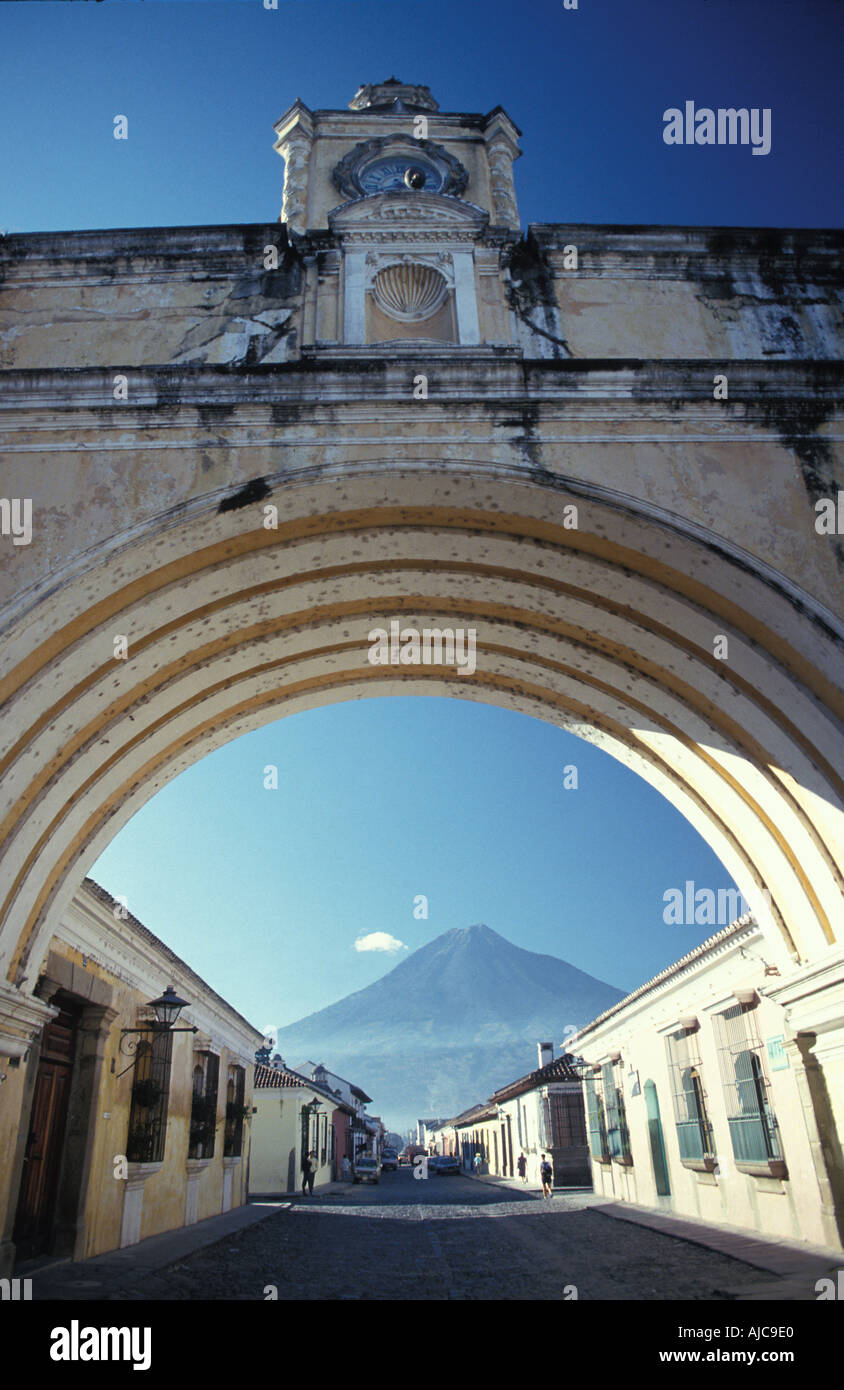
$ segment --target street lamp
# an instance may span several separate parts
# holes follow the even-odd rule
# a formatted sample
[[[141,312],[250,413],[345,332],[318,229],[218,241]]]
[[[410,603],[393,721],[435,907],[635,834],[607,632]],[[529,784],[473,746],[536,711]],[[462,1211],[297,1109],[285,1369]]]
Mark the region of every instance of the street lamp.
[[[147,1007],[154,1010],[157,1020],[148,1026],[122,1029],[119,1047],[123,1055],[133,1056],[137,1050],[139,1038],[130,1039],[127,1035],[154,1033],[158,1034],[184,1032],[198,1033],[198,1026],[174,1027],[183,1007],[189,1007],[189,1002],[178,996],[172,986],[168,986],[157,999],[147,1002]]]
[[[149,1002],[149,1007],[154,1009],[158,1022],[161,1026],[172,1030],[183,1007],[187,1007],[189,1002],[177,996],[172,986],[168,986],[161,996],[157,999]],[[197,1031],[196,1027],[177,1030],[180,1031]]]

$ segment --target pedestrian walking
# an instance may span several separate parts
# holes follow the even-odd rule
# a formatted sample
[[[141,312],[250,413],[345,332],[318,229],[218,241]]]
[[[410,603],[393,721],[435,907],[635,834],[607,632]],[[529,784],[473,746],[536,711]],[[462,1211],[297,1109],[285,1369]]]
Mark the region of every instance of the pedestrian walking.
[[[342,1171],[342,1181],[350,1181],[352,1176],[350,1160],[347,1154],[343,1158],[341,1167]]]
[[[527,1182],[527,1161],[524,1153],[520,1153],[517,1164],[518,1173],[523,1182]]]
[[[312,1151],[303,1157],[302,1162],[303,1181],[302,1182],[302,1196],[306,1195],[306,1188],[307,1186],[309,1195],[313,1195],[316,1166],[316,1153]]]
[[[543,1198],[551,1198],[553,1195],[552,1187],[553,1173],[552,1165],[544,1153],[541,1155],[540,1174],[542,1184]]]
[[[476,1151],[472,1162],[473,1170],[476,1177],[480,1174],[482,1159],[480,1152]]]

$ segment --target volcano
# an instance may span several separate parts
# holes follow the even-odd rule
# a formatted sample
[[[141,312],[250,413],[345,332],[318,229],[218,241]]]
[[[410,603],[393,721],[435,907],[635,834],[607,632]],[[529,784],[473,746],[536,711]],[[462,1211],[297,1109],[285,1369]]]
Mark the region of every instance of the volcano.
[[[421,1116],[451,1117],[537,1066],[536,1042],[552,1039],[560,1049],[571,1033],[623,998],[623,992],[556,957],[519,948],[483,923],[447,931],[403,960],[381,979],[333,1004],[279,1030],[277,1049],[291,1066],[300,1067],[306,1058],[346,1078],[373,1096],[372,1112],[380,1115],[388,1127],[405,1131]]]

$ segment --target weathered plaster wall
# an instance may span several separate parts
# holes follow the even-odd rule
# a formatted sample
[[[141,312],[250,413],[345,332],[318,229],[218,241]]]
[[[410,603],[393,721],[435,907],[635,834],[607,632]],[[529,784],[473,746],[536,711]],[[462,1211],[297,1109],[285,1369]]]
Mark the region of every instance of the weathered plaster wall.
[[[834,233],[748,230],[562,227],[532,227],[526,240],[475,248],[475,271],[484,342],[514,342],[528,358],[704,360],[716,370],[727,370],[737,360],[837,359],[844,319],[838,269],[839,240]],[[308,343],[341,341],[343,282],[336,241],[326,232],[290,241],[284,226],[259,224],[225,228],[189,228],[9,236],[0,241],[0,368],[60,368],[222,364],[248,366],[297,360]],[[278,270],[264,269],[265,247],[278,247]],[[566,269],[566,248],[577,247],[578,269]],[[307,284],[314,302],[308,323],[303,320]]]
[[[714,370],[727,370],[736,359],[838,359],[844,323],[844,301],[840,273],[840,236],[835,232],[752,229],[563,226],[544,224],[530,227],[526,240],[510,252],[511,280],[510,302],[525,330],[529,324],[556,336],[547,315],[558,314],[558,354],[586,358],[608,357],[710,359]],[[571,247],[577,249],[577,268],[568,267]],[[528,353],[529,330],[522,345]]]
[[[839,538],[816,532],[816,498],[843,486],[840,372],[836,364],[815,363],[809,375],[791,363],[735,363],[730,367],[731,399],[713,401],[711,363],[521,363],[513,354],[409,350],[384,357],[361,350],[352,361],[322,357],[252,372],[174,370],[129,374],[127,402],[114,402],[109,374],[7,374],[0,399],[4,494],[32,498],[34,544],[16,547],[5,537],[0,596],[7,602],[96,546],[156,517],[172,515],[218,488],[235,490],[250,479],[280,475],[294,482],[307,470],[391,466],[400,458],[421,465],[490,468],[526,482],[559,480],[603,488],[706,529],[780,572],[835,612],[840,608]],[[414,380],[420,371],[428,377],[428,400],[414,400]]]
[[[9,236],[0,241],[0,367],[76,369],[96,365],[118,372],[121,366],[176,364],[283,362],[296,355],[303,282],[301,259],[291,250],[283,226],[274,224],[224,228],[187,228]],[[265,247],[277,247],[278,269],[265,270]]]

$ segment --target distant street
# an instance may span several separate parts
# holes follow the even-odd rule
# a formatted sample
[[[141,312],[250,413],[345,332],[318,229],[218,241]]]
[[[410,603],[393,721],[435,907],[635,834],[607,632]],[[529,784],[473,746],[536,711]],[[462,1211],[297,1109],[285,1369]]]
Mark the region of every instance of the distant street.
[[[589,1211],[593,1193],[558,1194],[549,1200],[461,1176],[432,1176],[420,1181],[406,1168],[383,1174],[379,1185],[353,1186],[311,1198],[294,1197],[292,1206],[143,1280],[144,1298],[263,1300],[267,1286],[275,1286],[279,1300],[496,1300],[519,1299],[564,1300],[576,1286],[579,1299],[659,1300],[728,1298],[778,1280],[740,1262],[692,1244]]]

